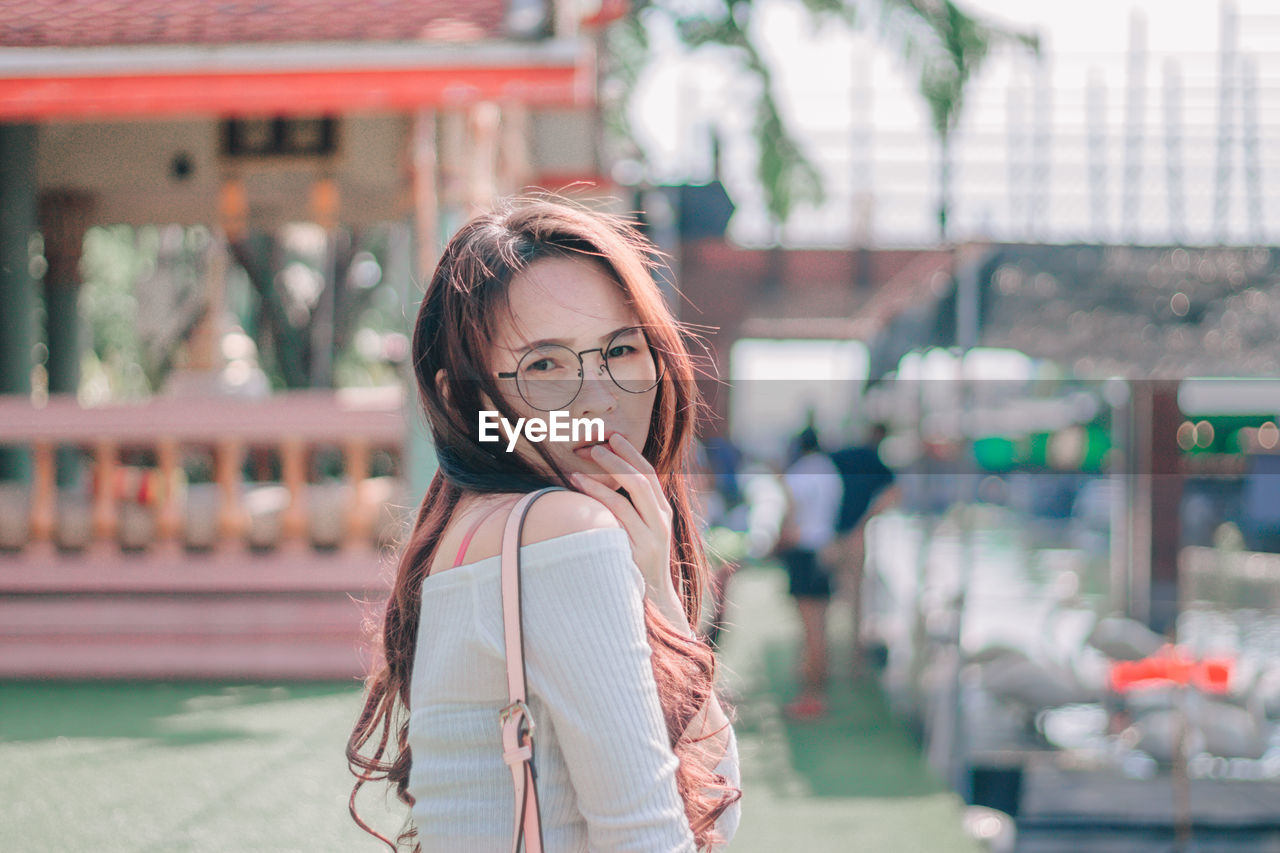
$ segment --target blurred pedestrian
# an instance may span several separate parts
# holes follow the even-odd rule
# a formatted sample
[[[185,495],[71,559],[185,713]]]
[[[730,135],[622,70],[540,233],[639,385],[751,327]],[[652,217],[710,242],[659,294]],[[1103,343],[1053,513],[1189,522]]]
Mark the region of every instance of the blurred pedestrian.
[[[727,438],[713,437],[695,441],[690,481],[700,509],[695,515],[699,533],[706,547],[710,569],[702,593],[705,603],[703,624],[698,626],[711,648],[718,648],[721,635],[726,623],[729,583],[740,565],[737,558],[729,557],[710,546],[715,530],[730,527],[728,516],[728,503],[723,490],[727,448],[735,454],[728,472],[734,483],[735,505],[741,505],[742,497],[736,485],[737,450]]]
[[[829,555],[830,561],[842,575],[842,583],[846,584],[854,620],[853,643],[853,667],[858,667],[862,662],[864,625],[863,600],[864,573],[866,562],[866,527],[869,520],[898,502],[901,491],[894,484],[895,474],[881,459],[880,447],[887,434],[885,425],[878,423],[872,426],[867,444],[846,447],[831,453],[831,459],[839,471],[843,492],[836,528],[838,538]]]
[[[712,517],[712,523],[720,523],[727,520],[729,512],[742,503],[744,499],[738,478],[738,473],[743,461],[743,454],[728,436],[709,436],[705,442],[705,452],[708,469],[714,479],[714,488],[721,501],[724,516],[720,518]]]
[[[791,505],[779,541],[779,556],[788,571],[790,593],[796,601],[802,625],[803,649],[799,671],[800,693],[784,710],[793,718],[805,720],[821,717],[826,712],[826,686],[828,673],[827,612],[833,588],[830,569],[819,556],[834,541],[843,491],[838,470],[830,458],[822,452],[817,432],[810,425],[797,436],[793,446],[794,459],[783,475]]]

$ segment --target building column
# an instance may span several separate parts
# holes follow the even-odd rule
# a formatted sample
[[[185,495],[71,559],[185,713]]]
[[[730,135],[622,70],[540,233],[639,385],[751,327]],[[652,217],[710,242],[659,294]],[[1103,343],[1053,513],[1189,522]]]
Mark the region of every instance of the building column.
[[[1155,631],[1163,633],[1174,627],[1179,609],[1178,558],[1181,544],[1180,509],[1183,487],[1180,450],[1175,435],[1182,418],[1177,402],[1178,383],[1174,381],[1141,380],[1132,383],[1129,434],[1128,474],[1132,491],[1128,494],[1130,511],[1129,548],[1130,563],[1128,615],[1146,623]]]
[[[1148,624],[1158,632],[1173,632],[1180,608],[1179,559],[1181,548],[1181,506],[1185,480],[1181,468],[1182,455],[1176,439],[1177,429],[1183,418],[1177,399],[1179,383],[1175,381],[1151,382],[1151,415],[1149,440],[1152,450],[1152,472],[1149,609]]]
[[[339,218],[340,195],[337,181],[331,175],[314,180],[311,190],[310,208],[313,221],[323,229],[326,239],[322,272],[322,287],[309,324],[310,377],[312,388],[335,388],[334,364],[335,358],[335,324],[337,320],[338,296],[341,275]]]
[[[0,394],[30,396],[34,346],[35,342],[36,292],[30,259],[30,241],[36,230],[36,129],[34,125],[0,123],[0,301],[5,319],[0,324]],[[27,449],[0,448],[0,480],[28,479],[30,471],[30,461]]]
[[[442,250],[440,238],[442,183],[448,179],[441,167],[440,148],[437,144],[439,129],[436,113],[421,109],[412,116],[412,131],[408,137],[412,206],[411,272],[413,281],[421,282],[423,291],[429,283]],[[419,409],[416,378],[411,357],[407,362],[405,414],[407,421],[405,456],[406,479],[409,490],[408,503],[413,507],[426,492],[438,468],[438,458],[423,416]],[[416,317],[418,305],[410,315]]]
[[[90,194],[71,190],[55,190],[44,193],[40,199],[39,222],[44,241],[44,252],[48,265],[44,281],[46,324],[48,387],[49,393],[74,393],[78,390],[81,335],[81,326],[78,309],[78,298],[82,282],[79,270],[84,236],[93,216],[93,199]]]
[[[498,183],[498,158],[501,140],[501,112],[497,104],[489,102],[479,102],[471,106],[467,118],[468,143],[470,156],[466,190],[468,207],[468,218],[489,211],[500,194]]]
[[[50,394],[76,394],[79,386],[82,332],[78,304],[82,282],[79,269],[85,233],[93,218],[93,197],[89,193],[66,189],[43,192],[39,204],[39,223],[44,243],[44,253],[48,266],[44,277],[45,333],[48,350],[47,363],[47,387]],[[75,448],[63,447],[58,449],[56,469],[58,486],[65,487],[78,483],[80,455]]]
[[[497,185],[499,192],[505,195],[521,193],[533,178],[534,173],[530,148],[533,128],[528,106],[517,101],[502,104],[500,123],[497,174]]]

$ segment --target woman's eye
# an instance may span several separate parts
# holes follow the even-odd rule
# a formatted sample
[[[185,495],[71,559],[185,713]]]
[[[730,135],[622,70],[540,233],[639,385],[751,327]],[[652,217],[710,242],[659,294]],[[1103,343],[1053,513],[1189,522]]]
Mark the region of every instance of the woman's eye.
[[[542,372],[555,369],[556,365],[551,359],[544,358],[533,362],[526,367],[526,370],[534,372]]]
[[[620,344],[610,348],[607,354],[607,359],[620,358],[634,353],[638,350],[633,346],[628,344]]]

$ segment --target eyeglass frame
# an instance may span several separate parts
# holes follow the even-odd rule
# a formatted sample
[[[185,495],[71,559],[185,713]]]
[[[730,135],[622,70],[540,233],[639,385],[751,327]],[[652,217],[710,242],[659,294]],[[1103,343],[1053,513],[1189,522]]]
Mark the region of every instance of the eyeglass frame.
[[[550,346],[557,346],[574,353],[579,362],[579,386],[573,395],[561,408],[570,407],[581,393],[585,378],[585,364],[583,357],[586,353],[597,352],[601,354],[601,367],[614,385],[625,393],[634,394],[644,394],[652,390],[664,379],[666,366],[656,356],[657,350],[652,347],[643,326],[633,326],[620,329],[611,336],[604,346],[575,351],[570,347],[559,344],[550,344]],[[641,391],[632,391],[622,386],[609,369],[606,351],[620,335],[632,331],[639,331],[644,338],[657,369],[657,374],[652,385]],[[532,403],[524,396],[518,374],[520,364],[531,354],[537,351],[539,347],[535,347],[522,354],[517,363],[517,370],[512,372],[497,372],[497,378],[515,380],[517,393],[527,405],[540,411],[555,411],[559,409],[544,409]]]

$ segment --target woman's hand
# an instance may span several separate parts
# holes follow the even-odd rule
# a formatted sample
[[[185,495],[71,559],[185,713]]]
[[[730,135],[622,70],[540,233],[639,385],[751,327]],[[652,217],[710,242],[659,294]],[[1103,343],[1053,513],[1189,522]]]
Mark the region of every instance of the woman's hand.
[[[690,632],[680,597],[673,586],[670,569],[673,513],[653,467],[623,435],[615,432],[606,444],[594,446],[591,451],[592,459],[611,476],[617,488],[625,489],[629,498],[587,476],[576,473],[571,476],[572,481],[583,493],[595,498],[611,510],[627,533],[631,544],[633,556],[646,583],[646,594],[672,626],[684,633]]]

